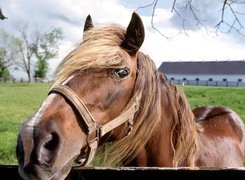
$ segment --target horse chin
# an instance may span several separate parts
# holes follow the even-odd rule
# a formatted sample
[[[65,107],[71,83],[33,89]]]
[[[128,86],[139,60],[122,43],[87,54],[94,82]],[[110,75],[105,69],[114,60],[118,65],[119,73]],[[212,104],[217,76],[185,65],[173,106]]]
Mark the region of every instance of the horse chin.
[[[27,180],[31,179],[35,179],[35,176],[28,174],[27,174],[24,172],[22,167],[20,165],[18,168],[18,172],[22,179]]]
[[[51,180],[64,180],[66,178],[70,171],[72,167],[73,159],[72,161],[65,165],[61,170],[56,172],[52,177]]]
[[[20,176],[25,180],[59,180],[63,180],[66,178],[70,171],[71,170],[74,159],[75,158],[73,158],[60,169],[54,170],[53,171],[49,169],[44,168],[38,165],[34,165],[33,169],[35,169],[35,174],[29,174],[24,172],[23,167],[19,166],[18,171]],[[53,168],[51,169],[55,169],[57,168]]]

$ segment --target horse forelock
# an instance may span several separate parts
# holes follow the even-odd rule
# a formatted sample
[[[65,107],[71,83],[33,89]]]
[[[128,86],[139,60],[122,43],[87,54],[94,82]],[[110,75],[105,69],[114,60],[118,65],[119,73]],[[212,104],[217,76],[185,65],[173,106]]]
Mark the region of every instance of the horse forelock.
[[[129,57],[128,53],[121,48],[120,45],[124,39],[125,34],[125,30],[120,27],[115,26],[113,27],[103,27],[93,28],[90,30],[85,32],[83,37],[83,41],[71,52],[67,55],[57,68],[56,73],[55,84],[60,84],[76,72],[82,71],[88,69],[95,68],[101,69],[118,68],[126,66],[130,66],[128,61]]]

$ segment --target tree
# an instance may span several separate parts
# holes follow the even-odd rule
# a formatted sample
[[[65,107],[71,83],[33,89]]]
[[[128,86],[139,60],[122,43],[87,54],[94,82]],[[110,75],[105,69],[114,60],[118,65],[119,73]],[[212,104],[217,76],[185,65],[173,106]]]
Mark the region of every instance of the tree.
[[[17,49],[15,46],[18,40],[14,37],[2,29],[0,29],[0,77],[5,77],[10,76],[8,69],[12,64],[13,66],[13,61],[15,58],[17,53]]]
[[[31,82],[32,77],[33,73],[38,77],[45,77],[46,73],[48,69],[48,65],[47,60],[56,57],[58,54],[58,41],[63,38],[63,31],[59,28],[53,28],[50,32],[42,33],[38,27],[34,26],[35,28],[30,29],[28,22],[19,21],[15,26],[17,36],[16,37],[5,32],[3,33],[4,35],[0,37],[2,42],[10,42],[8,43],[1,43],[2,47],[0,45],[0,58],[1,56],[5,57],[0,59],[2,63],[4,59],[4,63],[10,65],[14,65],[18,67],[26,73],[28,78],[28,82]],[[34,68],[36,63],[37,63],[36,68],[36,72]]]
[[[204,28],[208,31],[210,24],[207,23],[207,16],[210,16],[207,12],[212,3],[216,3],[216,5],[220,7],[213,13],[218,14],[219,18],[215,17],[216,21],[212,24],[217,34],[219,32],[229,33],[233,31],[241,35],[241,36],[245,36],[245,23],[242,19],[245,14],[244,7],[245,9],[245,4],[244,0],[219,0],[221,1],[213,0],[208,1],[206,0],[174,0],[170,2],[172,6],[171,12],[179,18],[182,22],[182,27],[185,33],[187,29],[191,26],[195,27],[200,26]],[[154,21],[155,11],[158,5],[159,1],[157,0],[153,0],[150,4],[143,6],[137,8],[137,10],[148,7],[152,7],[152,11],[151,24],[152,28],[154,29],[166,38],[170,38],[163,33],[155,26]]]
[[[35,73],[35,77],[45,78],[48,70],[48,60],[54,58],[58,55],[58,41],[62,39],[63,37],[63,33],[61,29],[59,28],[55,28],[48,33],[43,34],[40,39],[40,41],[38,47],[34,50],[35,56],[36,54],[37,61]]]
[[[38,45],[40,39],[40,35],[41,33],[36,27],[35,31],[31,31],[27,22],[20,22],[17,24],[15,24],[15,28],[17,31],[19,35],[17,42],[14,44],[12,45],[17,47],[18,53],[16,59],[14,60],[15,64],[16,65],[27,74],[28,78],[28,82],[31,82],[31,77],[33,65],[34,58],[33,60],[34,53]]]
[[[7,68],[5,64],[4,58],[6,53],[6,51],[2,49],[0,49],[0,78],[4,77],[4,74],[6,77],[6,72]]]

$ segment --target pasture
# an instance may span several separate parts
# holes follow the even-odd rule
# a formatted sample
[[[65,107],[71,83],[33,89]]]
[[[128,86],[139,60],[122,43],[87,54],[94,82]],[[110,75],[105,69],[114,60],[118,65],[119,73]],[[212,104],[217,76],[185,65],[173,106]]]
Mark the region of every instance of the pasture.
[[[0,84],[0,165],[13,165],[17,164],[15,154],[15,150],[17,134],[18,130],[20,126],[29,116],[33,114],[40,105],[45,98],[51,85],[52,84],[40,83],[35,84]],[[229,107],[236,111],[241,117],[245,121],[245,87],[218,87],[196,86],[180,86],[184,91],[190,103],[192,108],[204,105],[221,105]]]

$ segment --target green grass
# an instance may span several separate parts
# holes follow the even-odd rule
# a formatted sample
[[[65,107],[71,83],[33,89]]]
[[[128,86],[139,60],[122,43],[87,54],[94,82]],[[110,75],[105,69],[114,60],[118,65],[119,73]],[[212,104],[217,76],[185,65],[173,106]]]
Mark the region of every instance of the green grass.
[[[48,91],[51,86],[50,84],[43,84],[0,84],[0,164],[7,165],[13,165],[17,164],[15,153],[16,142],[18,130],[22,123],[31,115],[35,112],[47,95]],[[183,89],[190,103],[193,108],[198,106],[207,105],[222,105],[230,107],[234,110],[245,120],[245,88],[237,87],[232,88],[220,87],[212,87],[190,86],[180,86],[181,89]]]
[[[18,129],[21,125],[30,115],[34,113],[41,104],[47,94],[48,90],[51,86],[48,84],[0,84],[0,164],[17,164],[15,153],[16,142]]]
[[[184,91],[192,108],[194,108],[199,106],[212,105],[219,105],[226,106],[232,109],[238,113],[240,115],[244,122],[245,122],[245,87],[216,87],[196,86],[180,86]]]

